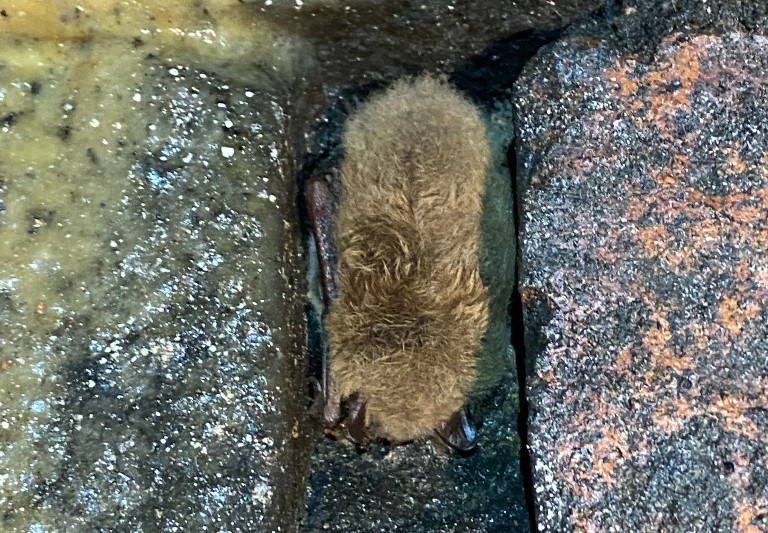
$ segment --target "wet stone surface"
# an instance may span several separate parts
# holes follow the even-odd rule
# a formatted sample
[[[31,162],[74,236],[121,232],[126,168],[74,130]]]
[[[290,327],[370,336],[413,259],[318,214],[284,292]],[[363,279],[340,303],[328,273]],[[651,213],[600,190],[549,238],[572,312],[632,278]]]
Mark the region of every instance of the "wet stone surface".
[[[300,338],[303,320],[295,274],[293,173],[284,144],[286,119],[281,104],[270,93],[195,67],[150,58],[136,67],[138,75],[119,79],[116,60],[108,53],[92,61],[91,79],[82,80],[77,68],[59,64],[57,78],[45,78],[40,96],[34,95],[23,68],[8,67],[5,105],[19,105],[20,119],[2,129],[4,149],[0,157],[3,211],[0,226],[5,261],[0,261],[0,485],[0,531],[268,531],[296,525],[304,489],[286,480],[301,480],[306,438],[302,433],[304,367]],[[53,101],[53,118],[41,135],[50,148],[50,166],[33,159],[25,148]],[[90,91],[103,92],[100,101],[117,100],[108,110],[87,104]]]
[[[452,450],[431,442],[412,443],[393,448],[384,443],[373,443],[365,453],[361,453],[352,445],[327,439],[320,442],[313,456],[307,512],[302,531],[334,531],[357,532],[398,531],[428,532],[439,531],[466,531],[489,532],[526,531],[530,529],[521,485],[519,455],[520,440],[514,425],[518,412],[518,399],[513,375],[508,374],[504,381],[509,385],[500,388],[488,408],[493,413],[485,419],[478,438],[478,450],[471,456],[462,457]]]
[[[305,0],[297,3],[292,0],[248,0],[250,6],[263,18],[298,35],[306,46],[305,53],[323,67],[323,82],[347,87],[371,81],[388,80],[406,75],[415,75],[425,70],[451,72],[469,56],[480,53],[496,41],[533,28],[550,30],[558,28],[600,6],[600,0],[574,0],[556,3],[546,0],[522,0],[512,3],[465,0],[442,2],[415,0],[390,0],[379,2],[364,0],[333,2],[322,0]]]
[[[528,67],[517,88],[519,185],[525,213],[521,241],[521,286],[526,315],[528,355],[536,358],[529,393],[532,418],[530,432],[539,531],[740,531],[753,533],[768,530],[768,348],[768,223],[768,134],[766,64],[768,40],[734,33],[721,36],[676,35],[664,40],[652,65],[621,55],[608,46],[577,38],[552,46]]]

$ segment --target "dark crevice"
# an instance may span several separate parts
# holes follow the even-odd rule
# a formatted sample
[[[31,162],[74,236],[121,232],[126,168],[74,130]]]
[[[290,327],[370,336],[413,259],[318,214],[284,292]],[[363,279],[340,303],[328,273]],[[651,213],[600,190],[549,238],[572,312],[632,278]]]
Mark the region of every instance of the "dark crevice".
[[[520,242],[522,221],[521,214],[521,197],[518,190],[516,149],[513,143],[508,150],[507,157],[512,183],[513,205],[513,216],[515,228],[516,255],[515,286],[510,305],[510,312],[512,343],[516,357],[516,366],[519,391],[519,411],[517,423],[518,432],[521,440],[520,457],[520,466],[531,532],[537,532],[535,509],[533,474],[530,454],[527,446],[528,440],[528,422],[529,410],[527,394],[527,384],[528,370],[524,332],[525,334],[523,307],[520,288],[521,267],[521,246]]]
[[[500,102],[507,102],[514,97],[514,85],[528,62],[543,47],[561,38],[566,29],[561,28],[549,31],[529,30],[518,33],[494,44],[479,54],[470,58],[450,76],[450,81],[488,112],[493,113]],[[527,394],[527,375],[533,369],[525,345],[523,307],[520,291],[521,255],[520,243],[522,216],[520,203],[521,197],[517,181],[517,157],[514,141],[507,151],[507,161],[512,186],[514,229],[517,245],[515,277],[515,287],[510,304],[510,312],[512,343],[515,351],[519,396],[519,409],[517,428],[521,442],[520,457],[521,476],[531,532],[537,532],[532,464],[527,445],[529,408]]]
[[[541,47],[553,42],[561,37],[562,29],[548,31],[538,30],[528,30],[520,32],[493,44],[481,53],[470,58],[451,74],[449,81],[472,99],[478,105],[491,113],[500,102],[508,102],[513,92],[513,86],[525,66]]]
[[[499,104],[509,102],[514,94],[514,84],[528,61],[544,46],[558,39],[562,34],[562,30],[548,32],[526,31],[494,44],[482,53],[469,59],[450,76],[449,81],[490,115],[497,112]],[[519,452],[520,475],[530,531],[537,532],[532,463],[527,445],[529,409],[527,390],[528,376],[532,366],[528,360],[536,348],[536,336],[528,340],[531,350],[526,350],[524,334],[524,311],[520,292],[521,278],[521,245],[522,221],[521,190],[526,184],[517,184],[517,153],[513,142],[506,155],[512,192],[514,233],[516,238],[516,263],[514,289],[509,307],[511,326],[511,342],[516,354],[515,364],[517,373],[519,410],[516,422],[521,445]],[[300,190],[309,177],[338,165],[343,155],[341,140],[343,126],[350,112],[373,91],[380,90],[384,84],[376,83],[359,88],[343,90],[336,93],[316,131],[298,176]],[[321,334],[321,320],[315,309],[308,305],[309,348],[310,360],[308,375],[319,377],[321,372],[322,348],[318,340]],[[313,503],[308,501],[307,516],[317,515],[326,504],[319,499]],[[307,219],[303,196],[298,195],[300,218],[305,224]],[[324,487],[323,472],[315,472],[316,483]],[[308,226],[302,225],[302,237],[305,242],[309,238]],[[478,411],[492,408],[492,395]],[[478,464],[470,453],[467,468]],[[516,531],[529,530],[521,524]],[[342,468],[332,461],[333,468]]]

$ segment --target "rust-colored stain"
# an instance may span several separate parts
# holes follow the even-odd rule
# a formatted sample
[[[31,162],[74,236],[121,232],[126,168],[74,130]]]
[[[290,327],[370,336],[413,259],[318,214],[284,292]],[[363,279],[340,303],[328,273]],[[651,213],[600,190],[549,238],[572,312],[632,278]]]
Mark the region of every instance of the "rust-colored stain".
[[[733,335],[738,335],[742,330],[745,321],[756,318],[761,310],[760,306],[753,302],[749,303],[741,303],[736,296],[724,296],[719,306],[719,314],[722,325]]]
[[[768,498],[761,497],[757,499],[754,506],[750,506],[740,502],[734,502],[734,509],[737,514],[737,518],[734,530],[743,533],[764,533],[765,529],[761,527],[754,525],[756,518],[768,514]]]
[[[715,38],[711,37],[710,42],[682,43],[673,54],[662,57],[656,65],[638,76],[638,64],[635,60],[617,59],[614,69],[606,72],[605,77],[618,86],[618,93],[621,98],[630,99],[628,111],[632,113],[632,121],[639,126],[654,124],[659,127],[661,136],[671,136],[669,129],[670,123],[678,112],[690,111],[691,95],[701,78],[701,56],[702,46],[706,47]],[[640,110],[646,111],[639,115]]]
[[[768,531],[768,126],[768,40],[735,34],[725,36],[671,37],[661,45],[655,63],[648,65],[601,47],[584,51],[561,44],[521,81],[517,93],[522,143],[518,155],[537,150],[542,159],[528,169],[531,186],[524,195],[522,302],[534,314],[533,299],[553,302],[553,317],[545,329],[548,345],[539,356],[529,398],[534,416],[530,436],[539,526],[541,531],[703,531],[717,523],[720,531],[747,532]]]

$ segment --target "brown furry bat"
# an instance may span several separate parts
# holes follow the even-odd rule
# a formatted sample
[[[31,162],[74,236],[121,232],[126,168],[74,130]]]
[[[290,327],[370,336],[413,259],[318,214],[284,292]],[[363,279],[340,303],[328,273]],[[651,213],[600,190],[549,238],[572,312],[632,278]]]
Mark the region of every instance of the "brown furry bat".
[[[341,171],[309,180],[305,193],[318,255],[327,311],[324,322],[329,354],[328,374],[323,381],[324,416],[327,427],[343,427],[347,435],[359,443],[368,434],[398,443],[437,433],[457,449],[473,448],[476,436],[463,408],[478,379],[478,353],[489,324],[490,294],[481,277],[481,220],[490,153],[485,126],[477,109],[454,89],[434,78],[426,77],[411,81],[396,82],[390,89],[369,99],[348,121],[343,135],[344,156]]]

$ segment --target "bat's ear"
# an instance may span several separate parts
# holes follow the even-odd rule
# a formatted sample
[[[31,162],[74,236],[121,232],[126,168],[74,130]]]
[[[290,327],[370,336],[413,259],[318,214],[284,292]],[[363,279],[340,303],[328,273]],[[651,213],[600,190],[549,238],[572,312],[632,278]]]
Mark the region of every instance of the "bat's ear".
[[[350,440],[357,444],[361,444],[365,440],[366,434],[366,402],[362,400],[358,394],[354,393],[349,398],[347,402],[348,413],[345,421]]]
[[[462,408],[454,413],[449,419],[441,424],[435,431],[447,444],[460,451],[470,451],[476,446],[477,440],[477,432],[475,427],[470,419],[466,409]]]

